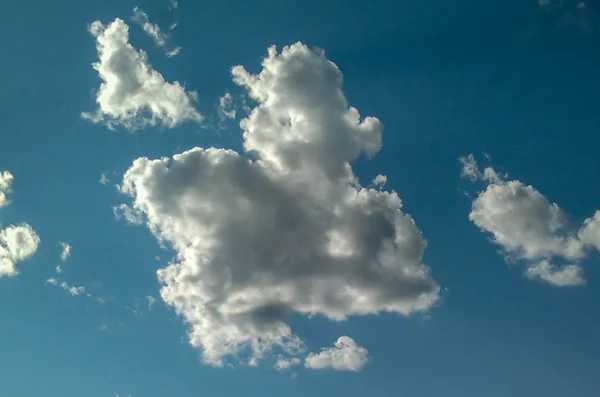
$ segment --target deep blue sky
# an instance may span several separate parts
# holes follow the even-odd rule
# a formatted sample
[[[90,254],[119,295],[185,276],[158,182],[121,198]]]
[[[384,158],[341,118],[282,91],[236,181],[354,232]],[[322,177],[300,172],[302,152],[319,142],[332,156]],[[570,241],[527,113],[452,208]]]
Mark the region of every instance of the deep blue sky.
[[[486,2],[465,0],[445,1],[251,1],[181,2],[178,14],[169,13],[167,1],[36,1],[7,3],[0,14],[2,77],[0,144],[0,169],[9,169],[15,177],[13,203],[0,211],[0,225],[28,221],[43,240],[34,258],[22,264],[20,276],[0,281],[0,394],[13,397],[111,397],[117,393],[134,397],[241,396],[487,396],[595,396],[600,387],[600,273],[597,253],[584,262],[588,285],[564,290],[525,279],[519,267],[509,267],[486,237],[468,220],[470,201],[461,191],[475,188],[460,178],[459,155],[489,153],[497,169],[534,186],[579,222],[600,208],[598,103],[600,59],[598,34],[555,29],[558,13],[550,15],[533,0]],[[96,19],[108,23],[118,16],[127,20],[136,4],[162,27],[178,21],[172,40],[183,48],[179,56],[168,59],[131,23],[131,44],[148,52],[151,64],[169,80],[178,80],[199,93],[199,110],[206,115],[214,114],[218,97],[233,87],[229,68],[240,63],[256,73],[268,46],[301,42],[322,48],[344,74],[346,97],[363,114],[378,117],[384,124],[383,149],[371,162],[360,160],[354,169],[365,182],[383,172],[428,240],[424,260],[444,290],[441,303],[427,317],[387,315],[353,318],[343,323],[293,318],[292,325],[312,350],[331,344],[339,335],[349,334],[367,348],[373,360],[359,373],[301,371],[296,379],[267,367],[226,369],[203,366],[196,351],[184,341],[185,326],[172,310],[160,302],[140,318],[129,311],[147,295],[159,296],[155,273],[169,258],[146,229],[114,220],[111,207],[125,201],[113,186],[135,158],[168,156],[196,146],[241,147],[240,129],[233,123],[220,133],[190,123],[169,131],[158,128],[133,133],[113,132],[78,117],[80,112],[92,110],[99,79],[90,64],[96,60],[95,43],[85,26]],[[59,241],[68,241],[74,249],[61,274],[73,284],[86,286],[93,295],[113,298],[103,305],[43,284],[59,263]],[[600,29],[596,4],[588,2],[589,16],[596,30]],[[106,187],[97,182],[104,171],[112,182]]]

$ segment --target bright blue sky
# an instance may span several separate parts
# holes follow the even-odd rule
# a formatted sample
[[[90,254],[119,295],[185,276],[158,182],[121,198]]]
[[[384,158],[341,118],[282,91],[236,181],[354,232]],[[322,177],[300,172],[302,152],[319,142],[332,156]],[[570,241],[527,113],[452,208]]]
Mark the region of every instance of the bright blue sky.
[[[557,10],[542,10],[535,0],[494,3],[465,0],[422,2],[406,1],[330,1],[191,2],[182,0],[176,13],[166,1],[38,2],[7,4],[0,16],[2,68],[0,170],[9,170],[14,177],[9,205],[0,208],[0,226],[28,222],[42,240],[35,254],[17,265],[20,275],[0,278],[0,390],[5,396],[120,397],[255,396],[487,396],[595,396],[600,386],[600,304],[600,258],[596,250],[577,262],[583,268],[587,284],[566,289],[523,277],[525,263],[507,264],[490,237],[470,221],[471,199],[482,187],[460,178],[459,157],[472,153],[481,161],[488,152],[496,170],[532,186],[567,213],[574,228],[600,208],[600,187],[597,183],[600,118],[597,95],[600,91],[598,34],[585,30],[582,20],[561,30],[576,6],[569,1]],[[369,351],[370,361],[358,372],[294,368],[297,379],[265,362],[256,367],[217,368],[201,363],[200,350],[187,344],[185,321],[160,299],[156,270],[165,267],[173,254],[161,248],[147,228],[115,219],[112,206],[132,201],[113,187],[137,157],[161,158],[199,146],[242,149],[241,133],[236,121],[226,121],[223,130],[214,129],[220,95],[244,91],[231,82],[230,67],[241,64],[251,73],[259,73],[269,45],[285,46],[299,41],[322,48],[344,75],[343,94],[365,116],[375,116],[384,124],[383,147],[373,160],[358,159],[353,168],[365,186],[379,173],[388,176],[386,189],[395,189],[428,243],[423,259],[441,289],[439,303],[425,314],[353,316],[343,323],[296,314],[286,321],[313,353],[345,334]],[[208,119],[202,123],[186,122],[174,128],[151,127],[131,133],[122,128],[115,132],[80,117],[80,112],[93,112],[100,79],[91,64],[97,60],[95,39],[86,29],[94,20],[109,25],[118,16],[130,26],[130,44],[147,52],[149,63],[169,81],[178,81],[199,94],[195,108]],[[168,43],[183,47],[179,55],[169,59],[130,18],[136,5],[165,31],[177,20]],[[50,276],[85,288],[91,296],[74,296],[45,282]],[[589,4],[584,11],[590,25],[598,29],[598,9]],[[70,258],[61,263],[61,240],[73,246]],[[149,311],[145,296],[158,300]],[[97,183],[104,172],[111,183]]]

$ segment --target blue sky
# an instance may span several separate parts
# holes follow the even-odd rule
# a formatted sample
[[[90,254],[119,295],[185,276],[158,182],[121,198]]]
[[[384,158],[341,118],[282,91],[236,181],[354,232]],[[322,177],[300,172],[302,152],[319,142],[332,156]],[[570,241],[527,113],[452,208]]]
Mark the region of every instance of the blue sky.
[[[597,93],[599,12],[596,3],[513,1],[492,4],[468,0],[420,2],[265,1],[235,2],[110,1],[93,3],[66,0],[55,2],[11,3],[0,16],[3,87],[0,160],[0,390],[6,396],[174,397],[201,396],[365,396],[593,396],[598,389],[600,316],[599,295],[600,206]]]

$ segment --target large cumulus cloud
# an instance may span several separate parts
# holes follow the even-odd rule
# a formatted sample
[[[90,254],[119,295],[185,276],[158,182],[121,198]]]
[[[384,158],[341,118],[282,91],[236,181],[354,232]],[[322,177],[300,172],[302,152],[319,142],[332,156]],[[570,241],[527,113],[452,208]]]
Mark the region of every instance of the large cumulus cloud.
[[[349,316],[388,312],[405,314],[428,310],[437,301],[439,288],[421,259],[427,243],[411,216],[402,212],[402,202],[396,192],[361,187],[349,163],[362,154],[372,156],[380,150],[382,125],[376,117],[361,118],[357,109],[350,107],[342,91],[342,73],[324,54],[298,43],[279,51],[270,47],[259,74],[250,74],[241,65],[232,68],[233,80],[247,91],[256,104],[248,117],[241,121],[246,155],[220,148],[195,148],[169,158],[135,160],[124,176],[121,189],[132,198],[130,212],[142,218],[155,236],[176,251],[176,258],[166,267],[158,271],[162,299],[182,315],[190,327],[189,341],[202,350],[205,362],[220,366],[229,355],[257,359],[273,348],[292,355],[301,350],[302,343],[286,322],[290,314],[321,315],[338,322]]]

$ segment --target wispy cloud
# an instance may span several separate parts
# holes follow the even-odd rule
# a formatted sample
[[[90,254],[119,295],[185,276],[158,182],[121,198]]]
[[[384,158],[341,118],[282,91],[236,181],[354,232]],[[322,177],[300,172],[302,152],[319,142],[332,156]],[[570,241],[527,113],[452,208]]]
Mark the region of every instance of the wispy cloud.
[[[170,39],[170,35],[161,30],[158,24],[152,23],[146,13],[138,7],[133,8],[133,16],[130,18],[141,27],[146,34],[152,38],[157,47],[163,49],[168,57],[172,57],[178,55],[181,50],[181,47],[176,47],[171,49],[167,48],[167,43]],[[176,22],[170,26],[169,30],[173,30],[176,26]]]

